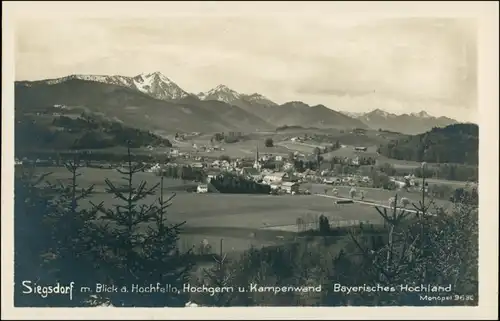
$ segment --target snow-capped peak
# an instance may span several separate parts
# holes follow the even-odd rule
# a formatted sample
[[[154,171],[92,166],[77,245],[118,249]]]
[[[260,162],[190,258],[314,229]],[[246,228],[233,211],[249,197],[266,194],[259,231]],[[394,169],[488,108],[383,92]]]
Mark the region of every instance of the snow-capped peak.
[[[214,88],[206,92],[201,92],[196,95],[199,99],[204,100],[215,100],[224,102],[229,103],[233,103],[236,101],[241,101],[252,104],[254,103],[256,104],[270,106],[277,106],[277,104],[266,97],[258,93],[254,93],[250,95],[246,94],[241,94],[231,89],[225,85],[220,84]]]
[[[209,93],[221,92],[234,94],[239,96],[239,94],[235,91],[231,89],[224,85],[221,84],[209,91]]]
[[[189,94],[183,90],[176,84],[160,72],[154,72],[150,73],[142,73],[134,77],[119,76],[83,75],[72,75],[62,78],[45,80],[45,83],[52,85],[75,79],[109,84],[121,86],[140,91],[155,98],[165,100],[180,99],[188,96]]]
[[[142,73],[138,76],[140,76],[144,79],[148,79],[151,78],[155,79],[156,78],[162,81],[167,83],[171,83],[172,81],[166,76],[165,75],[158,71],[150,73]]]
[[[377,108],[377,109],[363,115],[364,118],[368,117],[373,116],[385,118],[385,119],[397,117],[397,115],[392,113],[386,112],[388,111],[382,110]]]
[[[151,73],[142,73],[133,78],[133,86],[138,90],[159,99],[167,100],[172,99],[180,99],[188,96],[188,93],[183,90],[176,84],[167,77],[160,72],[153,72]]]
[[[205,93],[203,94],[201,93],[197,96],[201,99],[206,100],[215,100],[222,101],[228,103],[230,103],[236,100],[240,99],[241,95],[240,94],[224,85],[221,84]]]
[[[428,113],[424,111],[420,111],[419,113],[412,113],[409,115],[421,118],[431,118],[432,116],[428,114]]]

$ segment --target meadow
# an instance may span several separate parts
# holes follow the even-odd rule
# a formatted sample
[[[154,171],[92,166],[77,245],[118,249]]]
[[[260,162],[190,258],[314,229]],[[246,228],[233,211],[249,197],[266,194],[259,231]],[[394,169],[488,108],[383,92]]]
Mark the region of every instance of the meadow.
[[[181,180],[165,179],[163,194],[165,199],[176,193],[167,212],[172,223],[176,223],[186,221],[180,243],[183,248],[199,245],[201,241],[205,240],[212,244],[217,244],[217,250],[220,239],[224,239],[223,250],[230,252],[240,252],[252,246],[257,247],[280,244],[290,240],[298,230],[296,223],[299,217],[312,223],[322,214],[328,217],[331,222],[356,220],[367,221],[377,224],[382,222],[374,207],[357,204],[341,205],[335,205],[334,200],[313,195],[267,195],[245,194],[199,194],[185,192],[185,187],[195,183],[185,182]],[[107,178],[116,184],[123,184],[123,175],[114,170],[87,168],[81,168],[78,183],[80,187],[86,187],[95,183],[95,193],[87,200],[81,200],[80,205],[84,207],[91,207],[89,200],[96,204],[102,202],[108,208],[118,203],[114,196],[104,192],[105,186],[104,179]],[[69,182],[70,174],[64,168],[38,168],[40,172],[54,172],[49,176],[52,183],[58,180]],[[159,177],[151,173],[137,173],[134,177],[134,185],[139,183],[143,180],[147,181],[149,186],[156,184],[160,181]],[[144,203],[151,203],[159,198],[159,194],[145,198]]]
[[[168,218],[174,223],[186,221],[180,242],[183,247],[197,246],[203,240],[207,240],[209,244],[218,248],[219,240],[224,238],[224,251],[243,251],[251,246],[258,247],[279,244],[289,240],[290,232],[294,233],[298,232],[297,219],[301,218],[312,223],[322,214],[327,216],[331,222],[352,220],[369,221],[374,224],[381,224],[381,218],[373,207],[357,204],[341,205],[335,205],[333,200],[312,195],[282,195],[278,196],[264,195],[222,194],[201,194],[181,192],[176,194],[168,211]],[[116,204],[111,195],[99,193],[92,197],[93,202],[103,202],[107,207]],[[170,197],[172,193],[164,191],[164,197]],[[154,201],[157,196],[148,198],[146,202]]]
[[[81,174],[78,178],[77,182],[80,187],[89,187],[90,185],[94,185],[94,192],[99,193],[104,193],[107,186],[104,179],[108,179],[113,183],[117,185],[121,185],[125,183],[123,179],[124,175],[113,169],[105,169],[82,167],[77,172]],[[59,181],[66,183],[69,183],[71,179],[70,173],[63,167],[42,167],[35,169],[40,173],[52,173],[46,178],[50,182],[55,183]],[[197,183],[178,179],[164,178],[164,191],[184,191],[189,187],[197,186]],[[160,183],[160,177],[153,173],[147,172],[139,172],[134,175],[133,180],[133,185],[136,186],[142,181],[148,182],[148,186],[152,187],[154,185]]]
[[[287,156],[292,151],[282,146],[276,145],[272,147],[265,147],[265,138],[273,138],[274,134],[260,134],[250,134],[240,141],[232,143],[217,142],[211,143],[210,138],[211,140],[212,135],[202,135],[182,141],[171,140],[175,148],[177,148],[182,152],[188,152],[195,156],[219,157],[223,155],[227,155],[233,158],[250,158],[255,157],[257,146],[260,154],[269,154]],[[204,146],[208,147],[213,146],[221,146],[224,150],[203,151],[200,148]],[[199,148],[197,149],[193,148],[194,143]],[[279,138],[274,138],[276,143]]]

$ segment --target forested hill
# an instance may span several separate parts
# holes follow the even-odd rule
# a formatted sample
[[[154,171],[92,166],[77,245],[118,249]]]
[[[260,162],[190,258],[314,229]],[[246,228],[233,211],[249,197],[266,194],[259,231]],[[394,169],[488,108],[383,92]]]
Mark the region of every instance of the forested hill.
[[[454,124],[443,128],[435,128],[423,134],[407,136],[392,141],[379,147],[379,153],[385,156],[396,159],[404,160],[433,162],[440,163],[456,163],[474,165],[478,165],[478,147],[479,129],[477,124]]]
[[[154,134],[150,132],[127,126],[119,122],[89,114],[73,115],[69,116],[63,115],[52,116],[39,113],[31,114],[24,114],[19,111],[16,116],[15,137],[16,150],[48,149],[53,150],[82,149],[100,149],[119,146],[125,146],[129,143],[136,148],[149,145],[170,147],[172,146],[169,140]]]

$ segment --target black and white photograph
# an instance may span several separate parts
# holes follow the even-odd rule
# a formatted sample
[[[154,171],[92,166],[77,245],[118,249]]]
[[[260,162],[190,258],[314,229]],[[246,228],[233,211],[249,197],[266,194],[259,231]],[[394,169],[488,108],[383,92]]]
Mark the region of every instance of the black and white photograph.
[[[18,13],[9,19],[11,55],[11,82],[2,81],[2,92],[11,91],[12,101],[2,103],[2,123],[11,122],[12,132],[1,137],[12,144],[7,165],[2,156],[2,174],[10,170],[10,210],[4,210],[5,198],[2,190],[2,222],[11,217],[12,269],[8,283],[13,308],[176,308],[203,313],[203,308],[327,307],[336,309],[362,307],[485,307],[492,319],[498,307],[496,281],[479,273],[479,248],[498,241],[498,178],[498,89],[485,108],[479,60],[486,40],[498,54],[498,38],[489,37],[478,14],[386,14],[374,4],[356,14],[356,3],[332,2],[194,2],[176,11],[173,2],[103,2],[76,3],[72,14],[57,13],[57,2],[45,4],[51,11]],[[481,266],[498,276],[498,247],[481,255]],[[474,7],[498,26],[498,2],[480,2]],[[109,7],[147,7],[152,14],[141,14]],[[487,72],[498,86],[498,56]],[[490,227],[479,233],[479,212]],[[488,151],[480,156],[480,133]],[[496,125],[484,124],[485,112]],[[452,10],[459,3],[439,4]],[[350,14],[342,13],[343,4],[350,7]]]

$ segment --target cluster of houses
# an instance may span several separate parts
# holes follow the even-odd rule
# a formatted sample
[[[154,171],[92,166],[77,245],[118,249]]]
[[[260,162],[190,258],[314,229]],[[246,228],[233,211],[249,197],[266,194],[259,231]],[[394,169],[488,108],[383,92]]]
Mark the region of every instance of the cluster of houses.
[[[327,177],[323,178],[322,183],[332,185],[345,185],[356,186],[362,184],[370,184],[371,182],[371,178],[367,176],[353,175],[346,175],[348,176],[338,177]]]
[[[299,184],[301,180],[301,177],[295,175],[290,172],[278,172],[268,169],[261,169],[253,167],[249,167],[233,168],[229,167],[217,168],[212,167],[206,169],[208,180],[215,178],[217,176],[221,175],[225,172],[231,172],[236,173],[256,182],[257,182],[271,186],[271,190],[277,190],[288,193],[298,193],[299,189]]]
[[[190,167],[203,169],[206,175],[208,181],[226,173],[233,173],[241,175],[250,180],[263,184],[269,185],[272,191],[281,193],[298,194],[300,184],[306,181],[335,185],[349,185],[353,186],[360,185],[369,184],[371,180],[368,176],[350,175],[343,176],[334,175],[332,171],[324,170],[319,173],[313,170],[307,169],[301,173],[294,170],[294,164],[281,155],[264,154],[260,155],[257,147],[254,161],[238,159],[218,159],[210,161],[196,161],[193,157],[189,163]],[[271,169],[262,167],[270,161],[280,162],[279,168]],[[209,189],[205,184],[201,184],[197,190],[200,193],[206,193]],[[359,161],[357,157],[349,161],[355,163]],[[150,169],[153,171],[159,170],[159,165]]]

